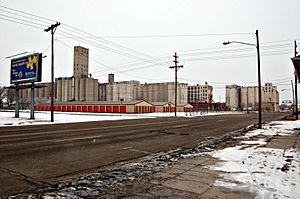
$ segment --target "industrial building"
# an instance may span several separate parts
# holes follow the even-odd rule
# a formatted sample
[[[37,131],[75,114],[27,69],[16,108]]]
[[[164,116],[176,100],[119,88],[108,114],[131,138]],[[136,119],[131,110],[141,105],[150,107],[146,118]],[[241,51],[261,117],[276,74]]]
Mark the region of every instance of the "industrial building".
[[[175,103],[175,86],[174,82],[165,82],[163,83],[146,83],[141,85],[141,97],[146,100],[148,101],[155,102],[168,102]],[[187,92],[188,84],[184,83],[178,83],[177,86],[177,104],[187,104]]]
[[[175,86],[174,82],[153,83],[146,83],[142,84],[138,81],[134,80],[126,81],[120,81],[116,82],[114,74],[108,74],[108,83],[99,83],[97,79],[91,78],[91,74],[89,74],[89,49],[79,46],[74,46],[73,69],[73,75],[70,77],[57,77],[54,84],[55,88],[54,94],[55,100],[55,111],[73,111],[73,110],[86,112],[85,109],[89,112],[115,112],[137,113],[142,112],[153,112],[160,110],[163,112],[171,112],[175,111]],[[36,110],[49,110],[49,106],[51,94],[51,83],[41,83],[39,88],[35,88]],[[188,104],[188,84],[184,83],[178,83],[177,88],[177,111],[191,111],[191,105]],[[31,89],[27,88],[22,90],[21,99],[29,103]],[[203,89],[203,92],[206,87],[207,94],[203,95],[201,99],[206,100],[211,96],[212,87],[206,85]],[[130,106],[135,103],[142,101],[149,103],[151,105],[134,105],[138,108],[133,109]],[[99,107],[90,111],[89,108],[85,108],[83,107],[92,107]],[[106,110],[106,107],[114,107],[112,111]],[[154,105],[154,103],[158,103],[163,104],[162,109],[160,105]],[[100,107],[101,106],[105,106],[105,111]],[[121,104],[117,110],[117,104]]]
[[[175,112],[175,105],[171,103],[150,103],[143,100],[138,100],[136,101],[126,101],[122,102],[112,101],[106,101],[84,102],[56,102],[54,106],[54,111],[59,112],[78,112],[101,113],[142,113],[165,112]],[[193,111],[193,107],[189,104],[182,104],[177,106],[177,112],[189,112]],[[35,105],[35,111],[50,111],[51,107],[48,103]]]
[[[235,85],[226,85],[226,94],[225,92],[226,98],[226,106],[231,109],[233,110],[237,110],[240,109],[241,105],[241,86]]]
[[[236,85],[227,85],[226,88],[226,106],[232,110],[248,110],[246,109],[254,110],[258,110],[258,88],[259,87],[255,86],[244,87]],[[279,94],[277,90],[277,87],[272,85],[272,83],[265,83],[265,84],[262,88],[262,109],[268,111],[278,111],[279,109]]]
[[[213,87],[209,85],[207,83],[204,85],[199,85],[199,84],[191,86],[188,86],[188,103],[194,104],[195,103],[211,103],[209,102],[213,99],[212,98]]]
[[[108,83],[99,83],[99,91],[100,101],[117,101],[124,100],[122,101],[141,100],[145,100],[151,102],[168,102],[175,103],[175,86],[174,82],[154,83],[150,83],[140,84],[140,82],[136,80],[115,82],[114,79],[114,74],[108,74]],[[187,104],[187,89],[188,85],[184,83],[178,83],[177,88],[177,104]]]

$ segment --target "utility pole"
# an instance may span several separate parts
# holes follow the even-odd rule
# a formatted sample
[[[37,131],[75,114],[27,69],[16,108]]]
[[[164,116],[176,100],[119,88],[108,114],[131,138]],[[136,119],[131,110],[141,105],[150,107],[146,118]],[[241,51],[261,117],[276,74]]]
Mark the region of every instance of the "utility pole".
[[[249,114],[249,87],[247,85],[247,114]]]
[[[298,83],[297,80],[297,75],[295,71],[295,119],[298,120],[298,98],[297,83]],[[295,39],[294,44],[294,55],[296,58],[297,54],[297,43]]]
[[[258,31],[257,29],[255,34],[256,36],[256,44],[257,54],[258,70],[258,85],[259,103],[258,118],[259,116],[258,121],[259,119],[258,129],[261,129],[262,127],[262,102],[261,85],[261,74],[260,59],[260,55],[259,42],[259,38]]]
[[[57,28],[60,24],[58,21],[56,24],[52,24],[52,25],[43,31],[48,32],[51,30],[51,47],[52,51],[51,60],[51,92],[51,122],[54,122],[54,34]]]
[[[179,65],[178,67],[178,63],[179,63],[177,59],[180,58],[177,55],[176,51],[174,56],[173,54],[174,60],[175,61],[173,61],[175,65],[173,66],[171,66],[168,68],[175,69],[175,117],[177,117],[177,70],[178,72],[179,68],[183,68],[183,65]]]

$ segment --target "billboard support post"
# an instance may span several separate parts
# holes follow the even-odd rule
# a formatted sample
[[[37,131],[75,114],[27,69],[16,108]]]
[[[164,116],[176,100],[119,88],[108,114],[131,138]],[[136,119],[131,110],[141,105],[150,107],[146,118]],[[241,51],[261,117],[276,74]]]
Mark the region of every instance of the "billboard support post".
[[[17,83],[16,86],[16,92],[15,107],[15,118],[19,118],[19,87]]]
[[[30,115],[30,119],[34,119],[34,83],[33,81],[31,88],[31,100]]]

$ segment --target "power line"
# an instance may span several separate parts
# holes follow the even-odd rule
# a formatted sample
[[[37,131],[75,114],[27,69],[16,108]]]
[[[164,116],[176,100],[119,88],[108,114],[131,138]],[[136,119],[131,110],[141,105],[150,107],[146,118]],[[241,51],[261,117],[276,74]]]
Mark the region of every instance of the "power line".
[[[93,59],[89,57],[89,59],[98,64],[106,68],[117,72],[122,73],[126,75],[129,75],[125,73],[124,73],[121,71],[115,70],[117,69],[112,68],[105,64],[99,61]],[[73,48],[65,43],[57,39],[55,40],[59,42],[68,48],[72,50],[73,50]],[[81,53],[83,56],[87,56],[85,55]]]
[[[194,61],[207,60],[214,59],[212,60],[229,59],[239,58],[250,57],[254,55],[234,55],[236,56],[222,57],[208,57],[200,58],[188,59],[184,59],[184,61],[189,61],[187,62]],[[127,56],[129,55],[125,55],[122,51],[116,51],[105,46],[101,45],[98,44],[87,40],[88,41],[83,41],[81,42],[87,43],[94,46],[99,48],[103,48],[107,50]],[[26,20],[22,20],[25,21],[26,23],[26,24],[21,22],[10,19],[4,19],[6,20],[25,25],[41,29],[44,29],[40,27],[28,24],[30,21]],[[272,53],[274,54],[263,55],[266,56],[271,56],[281,54],[286,54],[288,53],[277,52],[276,54]],[[133,69],[129,69],[122,72],[129,71],[130,71],[142,68],[146,68],[146,66],[144,67],[137,67]],[[206,52],[206,54],[213,53],[218,53],[221,51],[216,51],[212,52]],[[153,61],[149,60],[144,60],[143,58],[143,61],[145,61],[153,63]],[[44,24],[34,23],[40,26]],[[15,19],[20,20],[19,18],[15,18]],[[244,49],[241,49],[238,51],[242,50],[246,50]],[[137,58],[138,57],[133,57],[135,58]],[[137,59],[141,60],[140,58]],[[131,57],[132,59],[132,56],[130,56]],[[0,18],[2,18],[1,16]],[[66,34],[68,34],[67,32]],[[229,52],[228,50],[227,52]],[[110,69],[112,69],[111,67]],[[113,70],[115,70],[114,68]]]
[[[247,50],[253,50],[253,48],[246,47],[248,48],[237,46],[230,46],[228,50],[228,47],[225,47],[216,46],[216,47],[203,48],[197,49],[192,49],[188,50],[180,51],[179,52],[184,55],[185,54],[189,54],[189,52],[202,51],[207,51],[211,50],[215,51],[217,49],[225,49],[225,51],[232,50],[242,51]],[[291,46],[291,45],[290,41],[294,41],[294,39],[292,40],[281,40],[266,42],[261,43],[261,48],[266,48],[276,46],[287,45]],[[283,43],[281,42],[286,42],[286,44],[269,45],[265,45],[263,44],[278,43]]]
[[[69,35],[71,33],[67,33],[70,32],[83,35],[84,34],[91,36],[95,38],[99,41],[100,40],[107,45],[109,45],[113,47],[113,48],[107,46],[101,45],[102,48],[109,51],[123,55],[132,58],[137,59],[144,59],[144,57],[152,57],[150,56],[145,54],[120,45],[106,40],[99,37],[98,38],[91,34],[85,31],[83,31],[66,24],[63,24],[65,27],[62,28],[66,31],[59,31]],[[6,9],[12,10],[17,13],[16,13],[10,12],[10,14],[26,17],[28,19],[41,21],[41,20],[33,18],[34,17],[28,17],[32,16],[50,21],[52,22],[54,20],[47,19],[47,18],[35,15],[22,11],[14,9],[12,9],[4,6],[0,6]],[[13,19],[7,20],[9,21],[16,22],[16,20],[21,21],[28,23],[32,23],[41,26],[46,26],[45,24],[41,24],[34,21],[23,20],[12,16],[5,16]],[[25,16],[18,14],[19,13],[24,13],[22,14],[29,15],[29,16]],[[162,64],[157,61],[156,60],[156,64]],[[85,40],[86,43],[92,41]],[[112,49],[114,48],[122,49],[120,50]],[[25,23],[20,22],[18,23],[23,24]],[[72,34],[70,35],[72,36],[76,36]],[[39,29],[45,29],[43,28],[45,27],[41,28]],[[83,42],[82,40],[79,41]],[[72,31],[69,30],[72,29]]]
[[[45,29],[42,27],[37,26],[25,23],[14,20],[1,17],[0,18],[0,19],[11,22],[23,25],[35,28],[43,30]]]
[[[201,34],[183,34],[165,35],[125,35],[109,36],[105,36],[99,37],[97,38],[101,38],[120,39],[128,39],[145,38],[164,38],[181,37],[195,37],[212,36],[220,36],[237,35],[255,35],[252,33],[205,33]]]
[[[144,58],[145,57],[154,59],[153,58],[153,57],[144,53],[137,51],[127,47],[121,45],[104,39],[100,37],[98,37],[92,34],[87,32],[71,26],[66,24],[63,24],[69,28],[73,29],[78,32],[82,35],[85,34],[90,36],[98,41],[100,41],[108,45],[112,46],[116,48],[123,49],[121,50],[127,51],[131,53]],[[163,64],[158,61],[157,63],[161,64]]]
[[[133,54],[127,53],[123,51],[111,48],[95,42],[84,39],[77,39],[77,41],[80,41],[94,47],[115,53],[125,56],[129,58],[135,59],[139,60],[153,63],[157,64],[161,64],[154,61],[143,58],[142,58],[139,56]],[[66,33],[62,31],[59,31],[61,32],[57,34],[64,35],[69,34],[71,33]]]
[[[127,71],[121,71],[114,68],[110,67],[107,65],[97,60],[93,59],[89,57],[90,60],[108,69],[115,71],[115,72],[123,74],[127,76],[136,78],[140,79],[141,78],[146,79],[148,78],[144,78],[140,76],[136,76],[131,74],[125,73]],[[72,50],[73,50],[73,48],[67,44],[63,42],[58,39],[55,40],[57,41],[66,47]],[[96,75],[97,76],[93,75],[96,77],[105,76],[106,74],[104,75],[100,75],[98,76]],[[81,53],[83,56],[87,56],[85,55]],[[94,72],[90,72],[94,74],[96,73]],[[147,79],[150,80],[155,80],[153,79]]]
[[[12,19],[13,20],[20,21],[30,24],[32,24],[43,27],[46,27],[46,25],[30,21],[23,19],[21,19],[19,18],[6,15],[0,14],[0,16]]]
[[[254,57],[257,55],[255,54],[239,54],[239,55],[221,56],[214,56],[202,57],[186,59],[183,58],[183,61],[186,62],[204,61],[216,61],[221,60],[234,59],[245,58]],[[292,52],[282,51],[276,51],[268,53],[263,53],[260,55],[265,56],[273,56],[280,55],[289,54]]]
[[[5,8],[5,9],[20,13],[31,16],[33,16],[39,19],[43,19],[49,22],[50,23],[56,22],[56,20],[49,19],[41,16],[35,15],[34,14],[19,10],[11,8],[1,5],[0,6],[0,7]]]
[[[70,30],[77,34],[85,35],[89,35],[91,37],[95,39],[100,40],[106,44],[113,45],[111,46],[118,47],[123,50],[126,49],[126,50],[132,52],[130,53],[132,54],[123,51],[114,49],[88,40],[76,39],[79,41],[86,43],[95,47],[101,48],[108,51],[132,58],[144,61],[150,62],[154,64],[160,64],[164,63],[168,64],[168,62],[166,61],[158,60],[162,63],[157,63],[157,61],[154,61],[158,59],[159,58],[149,56],[139,52],[112,42],[106,40],[100,37],[97,37],[85,31],[83,31],[66,24],[63,25],[67,27],[67,29],[64,27],[65,30],[70,31]],[[11,10],[15,12],[19,12],[27,15],[36,17],[49,21],[54,21],[40,16],[35,15],[25,12],[14,9],[10,9]],[[225,35],[244,34],[254,34],[252,33],[222,33],[220,34],[197,34],[200,35]],[[37,23],[35,22],[31,22],[38,25],[38,26],[33,26],[27,23],[31,23],[27,20],[24,20],[26,23],[25,25],[29,25],[29,26],[38,28],[42,29],[39,26],[44,26],[44,24]],[[65,31],[60,31],[63,32],[65,36],[69,36],[70,35],[74,37],[76,37],[76,36]],[[150,57],[152,59],[146,59],[142,58],[139,56],[137,56],[137,54]],[[220,51],[217,51],[213,52],[207,52],[201,54],[221,53],[220,52]],[[35,19],[32,17],[28,17],[31,19],[42,21],[43,20]],[[21,20],[21,19],[14,17],[11,18],[18,20]],[[271,41],[273,42],[265,42],[268,43],[276,43],[276,41]],[[282,41],[277,41],[279,42],[286,41],[288,40],[280,40]],[[7,7],[3,6],[0,5],[2,7],[8,9]],[[8,21],[12,21],[16,22],[17,21],[9,19],[11,20]],[[240,49],[240,51],[243,50],[247,50],[245,49]],[[246,57],[243,54],[242,57]],[[188,36],[186,35],[180,35],[183,36]],[[195,35],[189,35],[192,36],[197,36]],[[10,13],[15,14],[15,13],[10,12]],[[173,35],[176,36],[180,36],[178,35]],[[133,54],[132,53],[137,53],[135,54],[131,55]],[[229,52],[228,50],[226,53]],[[229,58],[232,59],[232,57]],[[19,21],[17,22],[20,23]],[[190,61],[192,60],[187,60]]]
[[[140,61],[138,64],[147,62],[153,64],[152,66],[169,64],[169,62],[157,57],[150,56],[145,54],[126,47],[120,45],[96,36],[92,34],[73,27],[66,24],[61,24],[63,25],[58,32],[62,32],[62,35],[68,37],[72,36],[77,38],[76,34],[88,36],[89,38],[93,38],[96,42],[84,39],[76,40],[87,43],[101,49],[109,50],[115,53],[120,53],[129,57]],[[53,20],[26,12],[10,8],[0,5],[0,7],[5,9],[0,9],[0,11],[11,14],[12,16],[0,14],[0,19],[24,25],[35,28],[42,29],[47,25],[42,23],[56,22]],[[242,54],[240,55],[231,55],[227,56],[223,55],[223,57],[215,56],[187,59],[185,61],[190,61],[213,60],[230,59],[234,59],[254,56],[251,54]],[[159,36],[174,37],[188,36],[192,37],[201,36],[215,36],[241,34],[249,35],[254,33],[221,33],[217,34],[211,33],[213,34],[175,35],[140,35],[143,36],[151,36],[155,37]],[[266,56],[272,56],[284,54],[290,54],[286,51],[272,51],[263,55]],[[288,47],[288,44],[276,45],[270,45],[262,46],[262,48],[270,49],[273,48],[277,49],[285,47]],[[136,70],[144,68],[149,68],[149,64],[143,67],[139,66],[134,68],[128,69],[122,71],[118,71],[125,74],[124,71],[129,71]],[[203,54],[212,54],[229,53],[229,51],[223,51],[219,50],[219,51],[204,52]],[[292,40],[280,40],[278,41],[265,42],[261,44],[283,43]],[[238,50],[231,50],[231,52],[246,51],[246,49],[240,49]],[[109,67],[109,69],[117,71],[115,68]],[[201,55],[201,53],[196,53],[193,55]],[[105,44],[99,44],[98,42],[104,43]],[[17,17],[23,17],[22,19]],[[197,50],[203,50],[202,48]]]
[[[20,14],[13,12],[5,10],[0,8],[0,11],[13,15],[27,18],[28,19],[34,20],[37,21],[48,24],[49,22],[50,21],[43,20],[39,17],[40,18],[30,17],[32,16],[27,16],[27,15],[31,15],[32,14],[28,14],[24,15],[25,14]],[[2,7],[1,4],[0,7]]]

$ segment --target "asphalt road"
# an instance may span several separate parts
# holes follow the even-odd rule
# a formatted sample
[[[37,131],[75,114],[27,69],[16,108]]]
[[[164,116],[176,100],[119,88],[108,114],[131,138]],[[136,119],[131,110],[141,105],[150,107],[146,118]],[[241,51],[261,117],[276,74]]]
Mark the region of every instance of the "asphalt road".
[[[166,151],[180,147],[185,148],[190,148],[209,137],[216,137],[235,130],[240,129],[252,124],[257,123],[257,114],[240,114],[238,115],[225,115],[201,117],[189,118],[163,118],[131,120],[76,123],[11,127],[0,127],[0,196],[7,195],[34,190],[38,188],[54,184],[60,181],[82,173],[88,173],[107,165],[136,158],[156,152]],[[263,113],[263,121],[270,121],[282,119],[286,114],[281,113]]]

